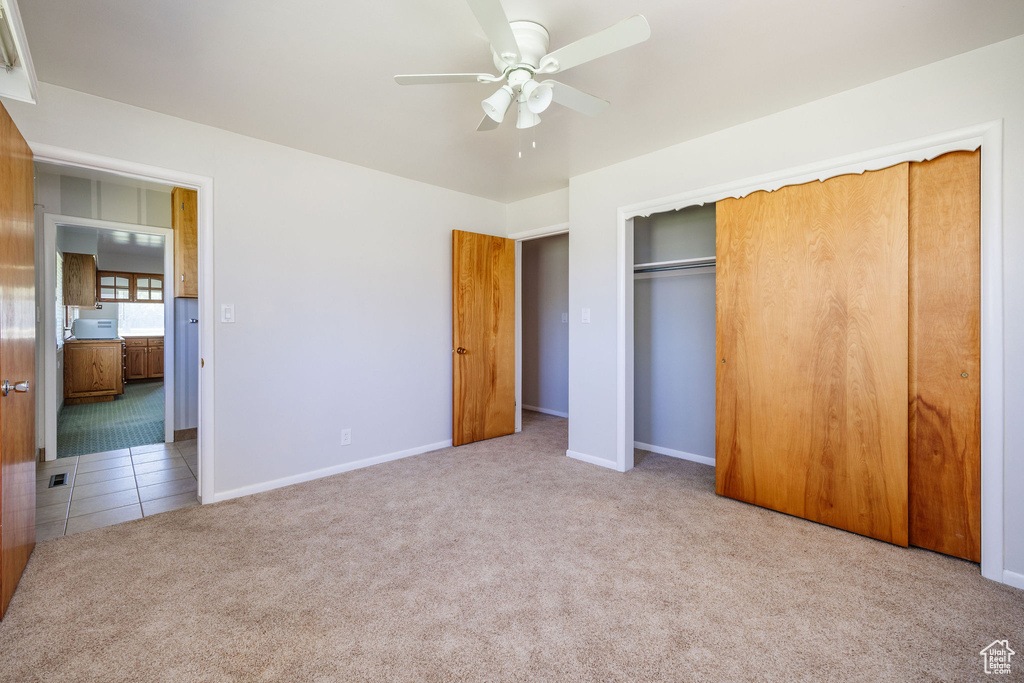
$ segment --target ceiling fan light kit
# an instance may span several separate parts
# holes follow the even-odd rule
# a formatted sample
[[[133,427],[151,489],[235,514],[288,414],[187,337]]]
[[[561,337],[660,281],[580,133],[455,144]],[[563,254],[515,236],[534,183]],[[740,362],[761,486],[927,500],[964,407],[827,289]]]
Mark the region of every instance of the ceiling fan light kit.
[[[540,116],[528,107],[527,102],[520,100],[518,104],[517,129],[524,129],[534,127],[540,123]]]
[[[539,115],[554,102],[589,116],[595,116],[608,107],[608,102],[554,80],[537,81],[534,76],[557,73],[647,40],[650,35],[649,25],[643,15],[635,15],[617,24],[549,53],[549,33],[542,25],[531,21],[509,21],[499,0],[466,0],[491,43],[492,59],[501,76],[482,73],[399,75],[394,79],[401,85],[456,83],[505,83],[500,89],[481,102],[485,115],[477,131],[493,130],[502,122],[513,101],[517,102],[517,128],[531,128],[540,122]]]
[[[512,102],[516,97],[514,90],[508,85],[503,85],[499,90],[482,102],[482,107],[486,115],[497,123],[501,123]]]

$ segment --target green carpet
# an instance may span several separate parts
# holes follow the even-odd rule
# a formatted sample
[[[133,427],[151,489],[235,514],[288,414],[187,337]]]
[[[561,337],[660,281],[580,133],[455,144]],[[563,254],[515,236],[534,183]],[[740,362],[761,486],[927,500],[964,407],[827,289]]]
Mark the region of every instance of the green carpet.
[[[58,418],[57,431],[57,457],[67,457],[164,442],[164,382],[146,382],[135,384],[128,384],[123,395],[115,397],[115,401],[74,405],[65,405]]]

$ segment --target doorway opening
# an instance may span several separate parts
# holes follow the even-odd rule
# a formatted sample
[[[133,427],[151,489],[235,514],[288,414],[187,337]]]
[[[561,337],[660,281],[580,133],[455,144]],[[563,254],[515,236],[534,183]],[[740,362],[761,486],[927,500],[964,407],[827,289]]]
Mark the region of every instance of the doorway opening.
[[[569,233],[565,226],[558,226],[549,232],[517,240],[517,296],[518,306],[517,345],[519,358],[517,364],[517,431],[548,430],[563,432],[567,444],[569,410],[568,387],[569,294],[568,287]]]
[[[715,466],[715,203],[708,204],[634,218],[633,243],[634,385],[634,465],[652,453]]]
[[[196,504],[199,491],[198,403],[199,399],[198,302],[175,298],[176,232],[181,220],[174,213],[177,187],[93,169],[37,161],[35,168],[37,247],[37,305],[42,314],[37,333],[38,376],[37,411],[41,417],[37,437],[43,457],[37,468],[37,540],[43,540]],[[49,485],[59,479],[63,474],[63,485]]]

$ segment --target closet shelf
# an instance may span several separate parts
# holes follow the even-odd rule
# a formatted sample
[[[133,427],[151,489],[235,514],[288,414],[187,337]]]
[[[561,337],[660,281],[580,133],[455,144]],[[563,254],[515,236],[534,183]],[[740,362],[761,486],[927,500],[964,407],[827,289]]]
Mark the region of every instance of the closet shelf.
[[[666,261],[634,264],[634,273],[648,273],[669,271],[714,266],[717,259],[713,256],[709,257],[703,257]]]

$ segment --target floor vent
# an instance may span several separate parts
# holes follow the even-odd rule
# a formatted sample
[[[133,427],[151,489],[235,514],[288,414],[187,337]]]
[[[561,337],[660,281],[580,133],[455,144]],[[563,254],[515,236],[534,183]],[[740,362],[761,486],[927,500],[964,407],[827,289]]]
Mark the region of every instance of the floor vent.
[[[67,473],[61,473],[50,476],[50,479],[48,488],[63,486],[67,484]]]

